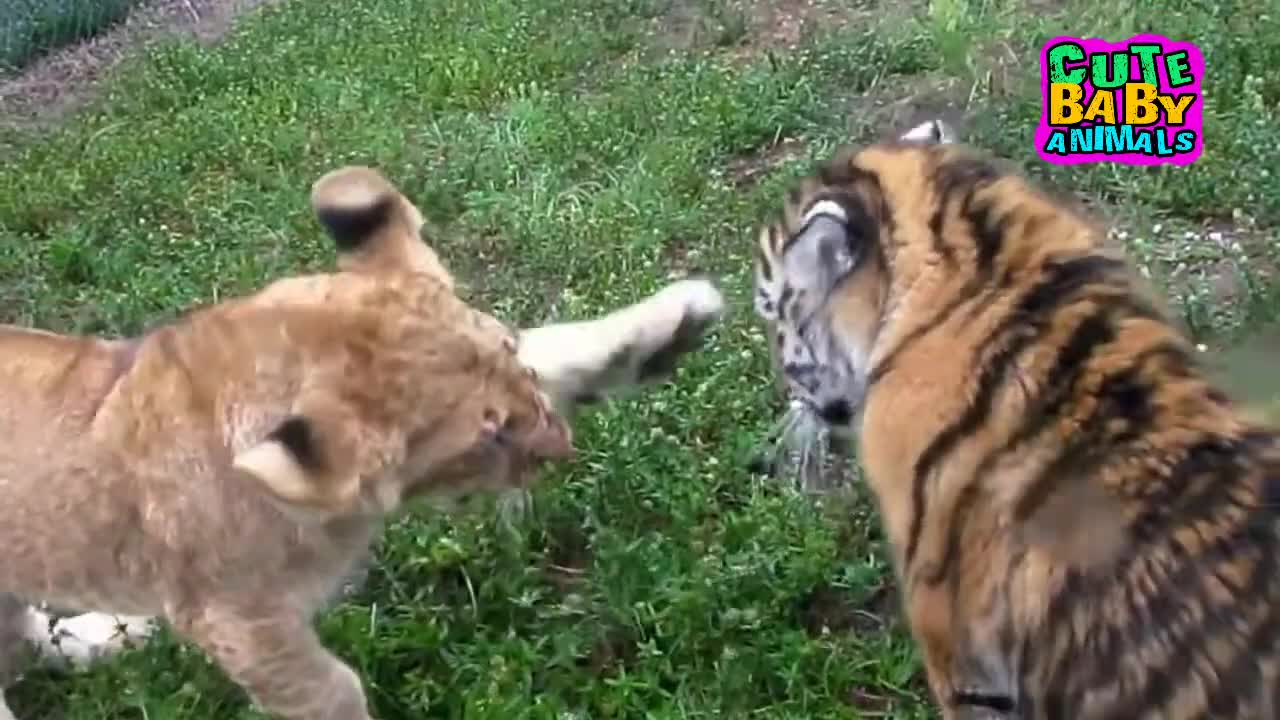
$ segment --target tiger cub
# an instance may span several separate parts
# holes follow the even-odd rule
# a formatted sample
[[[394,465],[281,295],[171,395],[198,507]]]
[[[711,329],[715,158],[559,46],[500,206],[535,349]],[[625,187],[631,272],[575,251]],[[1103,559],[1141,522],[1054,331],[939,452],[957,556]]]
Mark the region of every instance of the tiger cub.
[[[853,437],[888,538],[909,626],[922,653],[931,691],[945,718],[1226,720],[1280,716],[1280,433],[1252,420],[1205,377],[1193,346],[1168,316],[1160,300],[1088,220],[991,158],[945,140],[943,127],[929,122],[895,141],[839,150],[788,193],[780,219],[761,228],[756,251],[755,309],[772,330],[778,369],[795,399],[827,427]]]

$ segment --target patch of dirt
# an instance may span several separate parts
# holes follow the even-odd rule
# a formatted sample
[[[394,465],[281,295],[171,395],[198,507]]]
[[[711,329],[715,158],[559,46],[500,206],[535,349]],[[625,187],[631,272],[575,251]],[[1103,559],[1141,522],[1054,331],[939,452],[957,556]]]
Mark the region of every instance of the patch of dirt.
[[[728,169],[730,180],[735,187],[743,188],[752,186],[763,176],[767,175],[776,166],[803,155],[804,147],[803,142],[793,138],[781,138],[770,145],[753,154],[739,157],[732,160]]]
[[[897,77],[850,98],[836,109],[848,117],[848,142],[859,143],[892,138],[919,124],[932,119],[942,119],[962,138],[966,138],[975,110],[970,109],[968,99],[969,87],[959,80],[938,74],[925,74],[915,76]],[[777,166],[806,154],[804,142],[794,138],[780,138],[752,153],[732,159],[725,170],[734,187],[747,188],[771,173]]]
[[[1276,288],[1280,286],[1280,233],[1242,212],[1233,212],[1231,217],[1196,222],[1177,217],[1159,218],[1140,208],[1099,201],[1089,204],[1090,212],[1105,229],[1108,247],[1122,251],[1145,276],[1161,279],[1157,290],[1182,330],[1199,336],[1202,363],[1213,380],[1244,405],[1245,410],[1273,423],[1280,423],[1280,375],[1275,372],[1276,358],[1280,357],[1280,318],[1275,317]]]
[[[797,51],[817,33],[831,32],[858,25],[885,22],[887,17],[905,16],[920,9],[920,2],[884,3],[879,0],[656,0],[663,10],[648,21],[649,50],[668,52],[702,51],[723,54],[736,61],[747,62],[765,54]],[[964,136],[973,99],[973,85],[938,74],[888,77],[882,84],[854,94],[832,109],[847,114],[850,142],[863,142],[897,134],[931,118],[942,118]],[[724,172],[735,187],[748,188],[781,164],[805,154],[805,146],[799,139],[784,137],[730,161]],[[1007,49],[995,48],[991,53],[1003,66],[1012,55]],[[671,251],[676,267],[680,267],[677,248]],[[992,73],[991,83],[1001,81],[1002,74]]]
[[[661,251],[661,261],[668,280],[673,280],[706,273],[706,261],[698,239],[682,235],[668,237]]]
[[[805,597],[800,606],[801,621],[807,632],[815,637],[830,633],[848,633],[861,636],[885,633],[900,629],[896,591],[891,581],[885,580],[861,599],[855,599],[851,593],[826,585],[820,586]],[[864,717],[895,717],[894,711],[913,694],[919,697],[927,695],[928,690],[922,672],[918,670],[904,689],[896,689],[873,685],[855,685],[847,690],[846,702]]]
[[[234,19],[244,13],[278,0],[153,0],[134,9],[125,20],[101,34],[50,52],[16,73],[0,74],[0,128],[35,129],[48,126],[92,100],[102,79],[127,55],[160,39],[177,35],[188,35],[203,43],[214,43],[231,28]]]
[[[896,602],[893,587],[887,582],[875,588],[863,600],[858,601],[849,593],[827,585],[818,586],[800,601],[798,609],[801,623],[808,633],[813,636],[835,633],[851,632],[857,634],[864,634],[884,632],[895,624]]]
[[[581,583],[594,563],[594,556],[590,547],[590,540],[580,528],[567,525],[557,531],[549,532],[547,537],[546,560],[543,570],[548,581],[562,592],[569,592]]]
[[[1259,327],[1255,327],[1244,337],[1227,347],[1216,349],[1206,355],[1206,364],[1210,369],[1212,375],[1228,393],[1243,403],[1247,411],[1258,415],[1266,422],[1280,425],[1280,376],[1275,371],[1277,360],[1280,356],[1280,320],[1274,320]]]
[[[875,0],[846,0],[839,2],[832,0],[782,0],[775,2],[764,0],[752,0],[738,4],[739,10],[747,19],[751,35],[734,49],[734,56],[746,59],[767,50],[795,50],[803,40],[818,29],[829,30],[845,27],[865,17],[876,4]]]
[[[1002,38],[992,38],[975,43],[972,53],[974,97],[994,97],[1015,96],[1029,91],[1039,93],[1040,72],[1035,63],[1028,63],[1025,59],[1038,57],[1039,47]]]
[[[919,667],[907,680],[905,687],[898,688],[855,686],[847,692],[846,701],[850,706],[856,709],[861,717],[872,718],[885,718],[898,717],[903,705],[917,706],[931,696],[923,669]]]
[[[832,29],[842,27],[867,16],[878,3],[874,0],[671,0],[664,11],[655,17],[649,33],[658,49],[670,51],[684,51],[709,48],[725,48],[734,58],[747,59],[767,51],[787,51],[796,49],[807,36],[819,29]]]
[[[703,238],[683,233],[673,233],[666,237],[661,248],[659,257],[666,281],[673,281],[699,275],[714,274],[708,266],[715,258],[708,258],[708,254],[715,255],[714,250],[709,251]],[[696,439],[706,440],[705,436]]]
[[[892,717],[892,711],[895,707],[895,697],[891,695],[880,694],[869,688],[861,687],[856,687],[849,691],[848,703],[866,717]]]
[[[636,642],[629,632],[619,629],[610,629],[602,632],[595,641],[589,656],[580,660],[578,664],[587,666],[597,675],[610,676],[634,659],[638,653]]]
[[[1275,231],[1261,226],[1253,219],[1242,214],[1229,220],[1193,222],[1178,218],[1158,220],[1127,208],[1114,206],[1104,202],[1087,203],[1088,210],[1105,228],[1108,246],[1124,251],[1148,275],[1159,273],[1165,278],[1170,299],[1196,296],[1214,307],[1228,307],[1248,300],[1252,291],[1241,276],[1241,269],[1246,269],[1253,282],[1268,288],[1280,280],[1280,255],[1275,252]],[[1151,248],[1146,254],[1136,252],[1133,246],[1139,243]]]
[[[892,138],[930,119],[940,119],[949,125],[962,140],[967,137],[974,110],[971,106],[972,88],[962,80],[939,73],[927,73],[919,75],[893,77],[849,100],[848,107],[851,140],[866,141]]]

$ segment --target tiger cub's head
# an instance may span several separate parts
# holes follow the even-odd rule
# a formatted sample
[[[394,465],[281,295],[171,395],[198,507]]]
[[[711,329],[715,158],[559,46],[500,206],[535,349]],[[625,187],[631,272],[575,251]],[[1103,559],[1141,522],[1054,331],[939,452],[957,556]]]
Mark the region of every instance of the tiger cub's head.
[[[893,142],[876,145],[864,151],[843,148],[788,195],[781,219],[760,228],[755,258],[755,310],[767,325],[774,368],[782,377],[796,413],[819,419],[828,431],[849,435],[855,426],[868,382],[870,360],[880,327],[892,309],[890,302],[891,265],[885,244],[891,242],[893,223],[919,217],[904,205],[929,202],[928,197],[913,201],[910,192],[926,193],[924,168],[938,149],[955,142],[952,128],[934,119],[912,129]],[[887,173],[896,176],[892,189],[882,180]]]

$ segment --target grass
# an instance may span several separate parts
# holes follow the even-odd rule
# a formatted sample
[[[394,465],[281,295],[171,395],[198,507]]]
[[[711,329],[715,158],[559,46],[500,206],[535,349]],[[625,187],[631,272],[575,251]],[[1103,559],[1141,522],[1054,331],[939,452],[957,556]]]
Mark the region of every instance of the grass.
[[[395,523],[379,547],[363,591],[319,619],[324,639],[365,677],[378,718],[767,718],[929,717],[916,658],[898,619],[874,514],[862,496],[818,506],[745,469],[745,459],[776,412],[762,339],[750,315],[748,257],[752,224],[772,207],[788,179],[838,142],[886,133],[891,101],[937,87],[948,105],[970,108],[969,136],[1098,203],[1206,343],[1236,342],[1277,315],[1276,291],[1264,271],[1275,266],[1280,190],[1272,173],[1280,140],[1275,82],[1248,74],[1280,54],[1279,14],[1235,12],[1185,0],[1162,4],[1152,23],[1097,1],[1032,13],[1020,4],[952,0],[924,6],[841,4],[848,23],[802,36],[796,49],[756,45],[750,5],[652,0],[349,0],[344,4],[291,2],[253,16],[215,49],[184,43],[159,46],[115,74],[101,103],[56,129],[34,134],[0,133],[0,312],[5,320],[75,331],[129,333],[187,306],[246,290],[278,275],[326,265],[332,254],[306,208],[307,185],[322,172],[348,161],[376,164],[397,180],[441,228],[435,242],[479,301],[518,323],[586,316],[644,296],[674,274],[697,269],[720,275],[735,310],[707,348],[661,391],[594,411],[580,423],[580,461],[547,476],[530,514],[508,527],[487,511],[449,517],[425,511]],[[1034,154],[1038,41],[1062,31],[1119,38],[1140,28],[1199,41],[1209,58],[1205,157],[1190,169],[1046,168]],[[66,677],[36,672],[8,694],[20,716],[79,720],[256,718],[243,698],[200,654],[164,637],[92,672]],[[661,37],[676,10],[714,30],[675,50]]]
[[[23,67],[45,53],[99,33],[124,18],[132,7],[138,5],[138,0],[0,0],[0,70],[10,70]]]

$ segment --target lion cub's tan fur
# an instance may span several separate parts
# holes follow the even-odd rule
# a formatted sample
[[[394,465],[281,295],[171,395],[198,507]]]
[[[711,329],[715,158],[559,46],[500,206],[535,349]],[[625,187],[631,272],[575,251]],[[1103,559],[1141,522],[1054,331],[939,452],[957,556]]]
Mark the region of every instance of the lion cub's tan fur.
[[[522,488],[538,460],[572,452],[566,420],[580,404],[665,378],[681,355],[695,349],[724,306],[719,292],[706,280],[677,281],[639,302],[597,319],[549,325],[516,333],[457,299],[449,272],[419,236],[423,220],[414,205],[372,169],[344,168],[322,177],[312,189],[312,207],[337,244],[339,272],[279,280],[258,292],[197,311],[135,339],[108,340],[0,326],[0,603],[0,676],[12,674],[24,645],[51,649],[47,616],[26,604],[39,601],[90,611],[53,629],[78,644],[78,665],[118,648],[109,639],[112,612],[129,615],[130,634],[144,637],[157,614],[205,650],[270,713],[299,720],[364,720],[369,717],[360,680],[319,644],[309,621],[363,556],[383,517],[411,497]],[[0,720],[13,717],[0,698]]]
[[[0,330],[0,496],[0,598],[0,638],[8,642],[0,662],[11,667],[28,600],[142,615],[163,615],[178,632],[203,648],[265,709],[284,718],[360,720],[369,717],[361,683],[353,672],[318,643],[309,619],[366,549],[383,516],[409,497],[447,486],[521,487],[536,461],[570,454],[570,432],[516,356],[514,338],[501,325],[460,301],[436,255],[417,237],[422,218],[408,201],[373,171],[351,167],[321,178],[312,195],[317,214],[338,243],[340,272],[281,280],[254,294],[206,307],[136,339],[112,341],[6,327]]]

